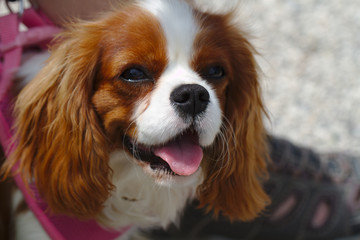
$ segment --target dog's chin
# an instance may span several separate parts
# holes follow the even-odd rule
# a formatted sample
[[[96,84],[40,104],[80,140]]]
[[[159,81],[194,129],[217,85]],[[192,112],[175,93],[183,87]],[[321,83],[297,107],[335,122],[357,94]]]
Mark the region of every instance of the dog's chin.
[[[145,165],[143,163],[139,163],[143,169],[144,172],[152,177],[157,185],[165,187],[178,188],[188,187],[191,186],[195,186],[202,182],[203,176],[202,168],[200,166],[198,169],[195,173],[189,176],[182,176],[169,174],[162,171],[152,169],[149,164]]]
[[[162,144],[152,145],[148,145],[142,144],[133,139],[128,136],[124,136],[124,145],[128,153],[132,155],[132,157],[137,164],[142,167],[143,170],[154,179],[157,184],[162,185],[167,185],[171,186],[175,185],[186,186],[198,181],[202,175],[201,166],[200,166],[202,158],[202,148],[199,143],[199,137],[196,131],[190,129],[185,130]]]

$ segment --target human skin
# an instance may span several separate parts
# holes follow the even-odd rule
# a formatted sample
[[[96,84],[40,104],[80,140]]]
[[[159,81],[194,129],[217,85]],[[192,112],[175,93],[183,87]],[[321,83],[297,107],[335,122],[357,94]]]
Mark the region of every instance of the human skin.
[[[112,6],[115,6],[119,3],[127,0],[60,0],[29,0],[33,6],[37,6],[56,24],[60,26],[67,22],[71,19],[83,19],[87,20],[92,19],[97,15],[102,12],[111,9]]]

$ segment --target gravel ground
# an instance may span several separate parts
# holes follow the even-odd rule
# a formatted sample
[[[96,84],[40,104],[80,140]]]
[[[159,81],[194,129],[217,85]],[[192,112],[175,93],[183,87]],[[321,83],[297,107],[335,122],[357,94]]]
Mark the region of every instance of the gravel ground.
[[[265,102],[271,117],[271,121],[268,125],[269,131],[276,135],[285,137],[299,144],[312,147],[322,152],[337,151],[347,151],[360,155],[360,13],[360,0],[305,0],[301,1],[285,0],[249,0],[244,8],[251,12],[250,16],[252,33],[256,36],[255,43],[261,55],[259,62],[263,72],[263,86]]]

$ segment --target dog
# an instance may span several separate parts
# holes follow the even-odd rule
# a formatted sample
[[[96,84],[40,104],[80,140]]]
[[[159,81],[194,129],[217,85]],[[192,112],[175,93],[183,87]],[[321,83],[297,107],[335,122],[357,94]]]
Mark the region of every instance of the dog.
[[[50,56],[45,65],[17,96],[14,111],[16,148],[3,167],[4,175],[9,176],[12,168],[17,164],[24,182],[35,185],[37,190],[46,203],[51,214],[63,214],[80,219],[95,219],[103,228],[115,230],[131,225],[142,228],[165,227],[178,219],[187,202],[198,198],[199,206],[217,216],[222,215],[234,220],[250,220],[256,217],[270,201],[262,187],[262,182],[266,176],[266,136],[262,121],[264,108],[254,55],[255,51],[244,32],[234,22],[234,12],[219,14],[204,12],[182,0],[144,0],[125,4],[94,21],[82,21],[70,24],[54,41]],[[24,224],[32,224],[29,219],[21,221],[22,216],[16,216],[21,223],[15,231],[25,231]],[[30,66],[37,61],[29,61]]]

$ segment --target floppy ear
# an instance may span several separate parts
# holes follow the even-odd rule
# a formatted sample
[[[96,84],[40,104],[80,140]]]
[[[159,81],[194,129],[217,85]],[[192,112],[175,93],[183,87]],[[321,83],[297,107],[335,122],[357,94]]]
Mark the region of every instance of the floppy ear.
[[[262,180],[267,177],[266,164],[267,153],[265,142],[265,133],[262,120],[264,109],[260,94],[260,87],[258,82],[257,67],[253,55],[254,49],[247,40],[234,30],[230,36],[231,62],[230,81],[227,89],[222,132],[223,138],[218,137],[214,149],[208,152],[205,181],[199,190],[200,202],[200,206],[205,207],[206,205],[208,211],[213,210],[216,217],[220,214],[227,216],[231,219],[250,220],[256,217],[270,201],[262,187]],[[218,156],[222,154],[222,159],[214,160],[214,156]]]
[[[97,63],[99,56],[98,46],[100,35],[95,24],[88,23],[83,26],[62,34],[58,39],[61,43],[54,47],[52,54],[47,64],[36,77],[36,78],[25,87],[18,97],[15,108],[15,124],[17,147],[6,166],[7,173],[18,161],[19,170],[25,182],[35,180],[38,190],[48,203],[50,210],[85,218],[93,216],[101,210],[103,202],[107,199],[113,186],[110,181],[111,170],[108,165],[108,144],[97,116],[91,104],[90,100],[96,75]]]

